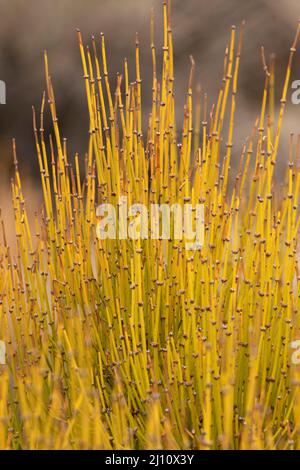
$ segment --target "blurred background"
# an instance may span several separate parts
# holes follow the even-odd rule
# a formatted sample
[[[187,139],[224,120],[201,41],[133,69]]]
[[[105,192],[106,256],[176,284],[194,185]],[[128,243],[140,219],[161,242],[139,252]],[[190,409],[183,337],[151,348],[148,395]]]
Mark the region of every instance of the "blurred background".
[[[6,215],[10,206],[10,193],[9,184],[12,171],[11,138],[16,137],[21,172],[26,180],[25,193],[32,202],[31,209],[38,208],[40,202],[37,166],[32,128],[32,105],[39,107],[45,86],[43,58],[43,50],[48,50],[51,74],[54,84],[59,118],[63,136],[68,138],[69,155],[79,152],[83,159],[86,150],[88,125],[83,79],[75,29],[80,28],[86,42],[92,34],[99,37],[101,31],[105,32],[111,85],[115,87],[117,73],[122,71],[124,56],[128,59],[132,80],[134,75],[135,32],[139,31],[141,52],[141,67],[143,83],[143,112],[147,111],[151,102],[150,8],[154,7],[156,30],[155,41],[159,60],[162,54],[162,0],[29,0],[0,0],[0,79],[7,83],[7,105],[0,105],[0,206]],[[295,0],[172,0],[172,24],[174,36],[175,66],[175,85],[178,125],[182,123],[181,112],[184,103],[190,64],[189,55],[193,54],[196,64],[196,80],[208,94],[210,105],[215,101],[222,77],[224,51],[229,38],[231,24],[239,26],[243,19],[246,23],[240,71],[237,111],[238,132],[234,135],[235,151],[238,156],[244,141],[251,131],[255,119],[259,112],[264,80],[259,46],[264,45],[267,57],[272,53],[276,53],[276,99],[278,105],[290,47],[300,14],[300,1]],[[281,160],[287,159],[287,140],[290,132],[300,133],[300,106],[293,105],[289,98],[280,155]],[[300,52],[296,52],[292,80],[300,78]]]

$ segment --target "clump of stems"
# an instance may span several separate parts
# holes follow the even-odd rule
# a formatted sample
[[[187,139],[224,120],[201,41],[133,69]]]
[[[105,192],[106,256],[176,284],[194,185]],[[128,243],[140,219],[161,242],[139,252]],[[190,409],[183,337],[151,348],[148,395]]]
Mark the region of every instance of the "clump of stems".
[[[299,337],[300,279],[297,255],[300,218],[298,208],[300,174],[292,137],[285,176],[280,191],[275,191],[274,173],[293,57],[299,34],[299,25],[291,50],[277,119],[274,112],[274,65],[267,67],[262,50],[265,78],[260,114],[242,152],[235,181],[230,182],[234,123],[243,26],[239,33],[232,27],[224,63],[224,75],[215,108],[208,110],[206,93],[193,89],[194,63],[192,59],[181,132],[177,129],[175,115],[173,45],[168,4],[163,5],[164,26],[162,74],[158,73],[152,21],[151,45],[153,65],[152,106],[145,133],[143,127],[139,40],[137,36],[135,79],[130,83],[127,60],[113,95],[108,70],[104,35],[92,39],[90,47],[85,47],[79,30],[78,35],[89,115],[89,141],[82,179],[80,156],[69,159],[66,140],[61,137],[47,55],[45,59],[47,90],[39,113],[33,112],[34,133],[43,194],[43,210],[34,227],[30,226],[19,173],[16,148],[14,143],[15,177],[11,185],[18,251],[14,255],[8,245],[3,221],[0,249],[0,339],[6,343],[6,365],[0,366],[0,447],[6,449],[300,449],[300,367],[291,363],[290,342]],[[117,204],[123,194],[132,203],[201,203],[205,204],[205,241],[202,249],[192,252],[184,249],[184,241],[147,239],[101,240],[96,237],[96,206],[104,202]],[[44,109],[48,99],[54,132],[49,141],[44,131]]]

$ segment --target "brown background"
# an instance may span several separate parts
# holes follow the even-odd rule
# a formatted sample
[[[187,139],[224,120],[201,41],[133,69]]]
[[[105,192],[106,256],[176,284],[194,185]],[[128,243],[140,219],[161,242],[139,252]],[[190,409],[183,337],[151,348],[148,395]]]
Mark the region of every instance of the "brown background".
[[[76,27],[80,27],[86,41],[93,34],[105,33],[109,59],[109,69],[111,80],[114,87],[116,72],[121,71],[124,57],[128,58],[131,69],[131,78],[134,79],[134,43],[136,30],[140,35],[143,88],[143,106],[146,113],[150,102],[151,81],[150,30],[150,7],[154,7],[156,22],[156,44],[158,53],[161,58],[162,34],[162,0],[0,0],[0,78],[7,83],[7,104],[0,106],[0,207],[7,207],[9,194],[7,187],[11,171],[11,139],[16,136],[21,170],[27,181],[28,199],[32,190],[35,196],[33,207],[39,204],[35,154],[32,127],[31,105],[39,106],[44,87],[43,50],[47,49],[55,88],[62,133],[68,138],[70,155],[78,150],[82,156],[86,148],[88,125],[80,59],[75,32]],[[300,0],[172,0],[172,22],[175,46],[175,76],[178,124],[182,121],[181,114],[189,70],[189,54],[193,55],[197,65],[196,79],[209,94],[210,104],[215,100],[222,76],[223,56],[232,23],[238,26],[244,18],[246,25],[237,103],[237,126],[234,137],[236,156],[251,129],[259,108],[264,78],[260,57],[260,46],[264,44],[267,55],[276,52],[276,96],[279,103],[283,76],[290,47],[300,13]],[[293,105],[288,101],[280,158],[283,162],[287,157],[287,142],[289,130],[298,133],[300,129],[300,106]],[[296,53],[292,79],[300,78],[300,52]]]

